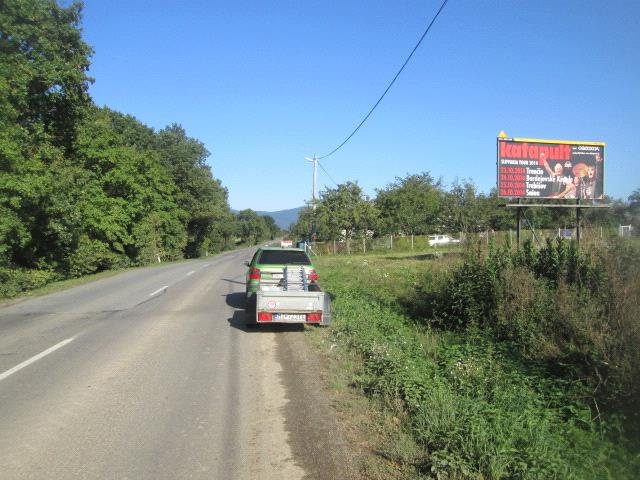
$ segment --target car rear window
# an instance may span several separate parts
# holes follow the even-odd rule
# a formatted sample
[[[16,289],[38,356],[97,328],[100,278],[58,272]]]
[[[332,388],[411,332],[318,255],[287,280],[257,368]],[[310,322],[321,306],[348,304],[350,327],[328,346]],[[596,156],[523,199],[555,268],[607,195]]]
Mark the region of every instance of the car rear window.
[[[311,263],[309,257],[303,251],[271,250],[263,250],[257,263],[269,265],[284,265],[288,264],[299,265],[310,265]]]

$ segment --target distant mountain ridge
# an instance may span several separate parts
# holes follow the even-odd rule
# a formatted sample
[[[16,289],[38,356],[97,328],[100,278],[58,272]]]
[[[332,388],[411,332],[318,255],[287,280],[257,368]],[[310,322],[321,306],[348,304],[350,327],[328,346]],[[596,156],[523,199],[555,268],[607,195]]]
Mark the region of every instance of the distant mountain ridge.
[[[278,226],[283,229],[288,229],[291,224],[295,223],[298,219],[299,213],[304,207],[295,208],[283,210],[273,212],[259,211],[256,212],[260,215],[268,215],[272,217],[275,221]]]
[[[256,211],[257,214],[262,216],[267,215],[271,216],[275,221],[278,226],[282,229],[287,229],[290,225],[298,220],[299,213],[304,207],[299,207],[271,212],[265,211]],[[239,211],[231,208],[232,213],[236,213]]]

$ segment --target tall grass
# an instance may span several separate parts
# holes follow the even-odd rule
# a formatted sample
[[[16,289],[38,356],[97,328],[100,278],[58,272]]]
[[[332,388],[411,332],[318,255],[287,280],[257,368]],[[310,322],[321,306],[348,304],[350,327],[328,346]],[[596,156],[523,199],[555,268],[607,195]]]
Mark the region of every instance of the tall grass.
[[[318,262],[326,287],[334,296],[335,323],[332,333],[335,342],[359,354],[363,365],[352,382],[366,394],[383,399],[390,409],[394,409],[422,453],[402,459],[424,478],[637,478],[640,474],[637,442],[638,363],[639,254],[621,244],[603,251],[580,252],[566,243],[549,242],[541,251],[526,246],[520,253],[495,248],[487,253],[474,248],[465,259],[385,256],[324,257]]]
[[[570,242],[550,239],[542,249],[536,250],[528,243],[519,253],[503,248],[490,249],[487,255],[474,253],[443,279],[436,289],[428,276],[426,286],[409,292],[404,301],[412,315],[424,323],[459,331],[473,324],[498,340],[505,341],[525,360],[543,365],[550,371],[574,380],[579,380],[591,389],[590,400],[597,411],[602,404],[631,411],[640,410],[640,313],[640,252],[622,241],[608,247],[590,251],[580,251]],[[628,427],[639,428],[634,419]],[[429,289],[431,296],[420,294]]]

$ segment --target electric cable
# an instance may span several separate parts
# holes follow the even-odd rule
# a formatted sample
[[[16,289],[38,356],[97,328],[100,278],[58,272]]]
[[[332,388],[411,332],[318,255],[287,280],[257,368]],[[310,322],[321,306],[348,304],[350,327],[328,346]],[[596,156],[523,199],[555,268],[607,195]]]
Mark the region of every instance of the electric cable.
[[[359,124],[344,141],[329,153],[317,158],[319,159],[323,159],[332,155],[345,145],[359,130],[371,115],[391,88],[410,60],[428,33],[438,17],[448,2],[448,0],[444,0],[440,7],[426,29],[413,49],[397,73],[377,101]]]
[[[329,173],[322,164],[318,161],[318,164],[320,167],[331,181],[337,186],[338,186],[338,183],[333,179]]]

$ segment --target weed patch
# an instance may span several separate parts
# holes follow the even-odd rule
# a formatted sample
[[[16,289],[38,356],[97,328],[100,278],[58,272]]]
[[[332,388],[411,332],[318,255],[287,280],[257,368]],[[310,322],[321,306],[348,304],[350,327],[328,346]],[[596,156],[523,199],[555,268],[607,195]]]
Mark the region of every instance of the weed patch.
[[[556,263],[538,268],[534,251],[523,259],[516,256],[457,259],[386,258],[379,256],[342,258],[324,257],[317,262],[325,288],[334,296],[334,323],[330,340],[356,355],[361,361],[351,375],[352,386],[382,405],[396,418],[403,419],[397,430],[406,434],[405,441],[379,454],[410,464],[418,476],[432,478],[636,478],[640,472],[640,463],[629,430],[624,433],[624,410],[613,407],[630,401],[628,394],[619,394],[620,371],[614,375],[602,364],[624,348],[618,335],[611,336],[610,318],[606,316],[613,306],[596,302],[593,287],[596,276],[613,275],[609,269],[593,272],[579,262],[596,262],[576,257],[574,253],[558,253]],[[628,352],[621,357],[631,378],[633,367]],[[594,367],[601,376],[606,385],[594,384]]]

